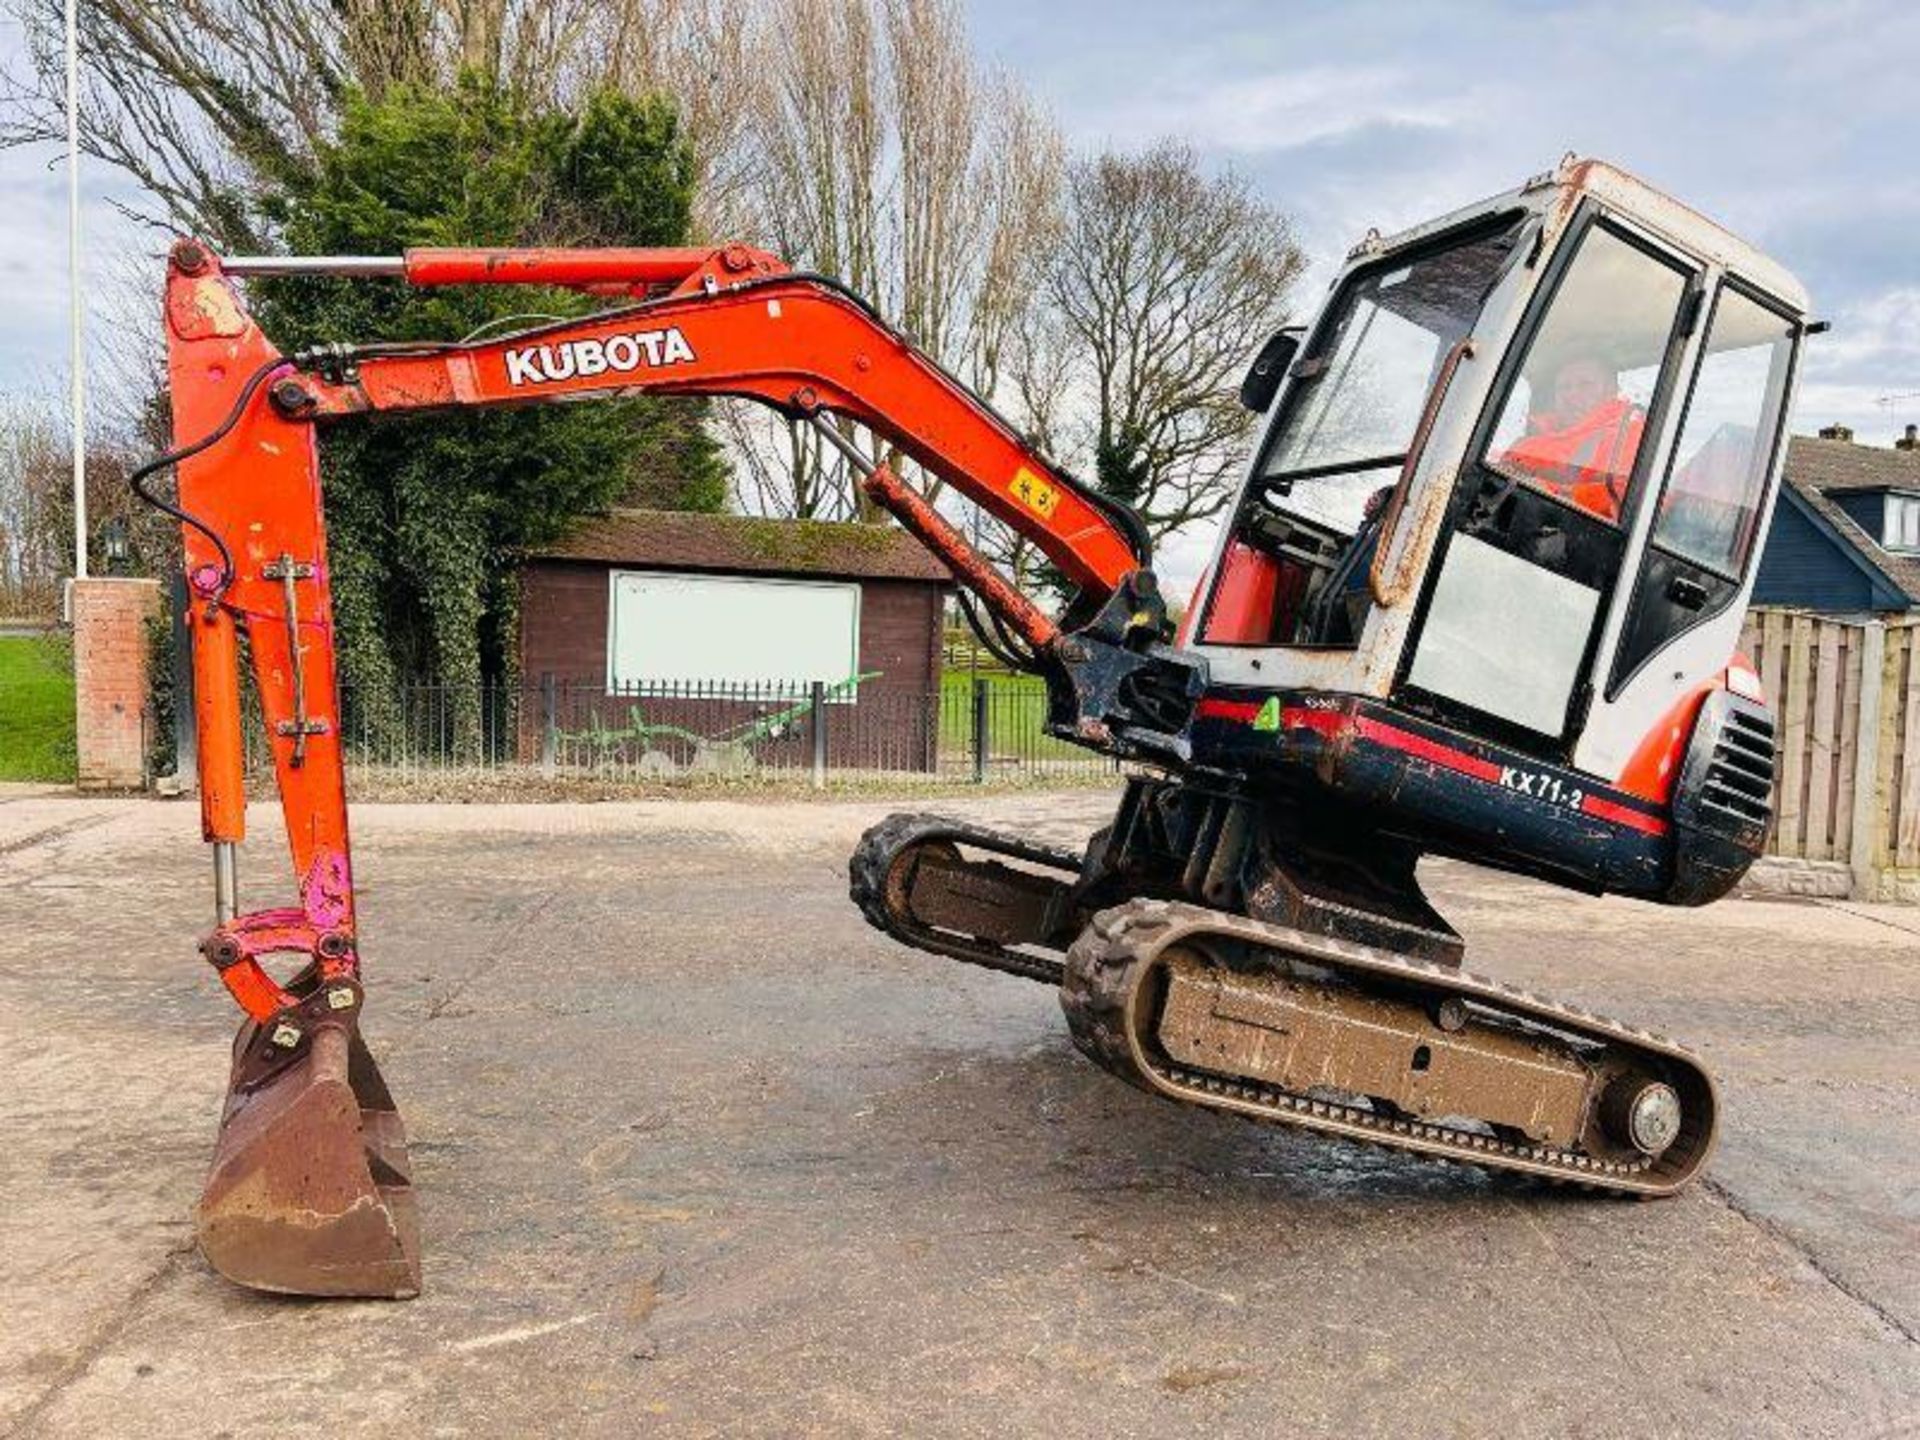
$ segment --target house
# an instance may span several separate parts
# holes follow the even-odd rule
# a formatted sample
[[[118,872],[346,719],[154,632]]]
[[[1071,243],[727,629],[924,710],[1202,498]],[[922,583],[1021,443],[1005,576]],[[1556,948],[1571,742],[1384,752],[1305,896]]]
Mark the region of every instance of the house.
[[[812,686],[824,687],[830,764],[838,767],[931,769],[936,761],[937,708],[929,699],[940,687],[942,620],[952,576],[917,540],[895,527],[621,508],[528,555],[520,570],[519,664],[524,684],[545,698],[521,711],[522,755],[583,735],[607,746],[630,742],[667,765],[770,758],[771,747],[809,744]]]
[[[1891,449],[1856,443],[1846,426],[1830,426],[1814,437],[1796,436],[1790,439],[1780,499],[1756,577],[1752,604],[1789,607],[1852,618],[1920,609],[1920,429],[1910,424]]]

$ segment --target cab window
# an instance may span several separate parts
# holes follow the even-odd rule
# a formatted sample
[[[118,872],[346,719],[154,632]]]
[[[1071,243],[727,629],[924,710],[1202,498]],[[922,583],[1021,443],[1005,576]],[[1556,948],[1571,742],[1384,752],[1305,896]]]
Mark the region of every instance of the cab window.
[[[1292,382],[1259,467],[1236,515],[1198,633],[1202,644],[1353,646],[1369,612],[1368,570],[1380,535],[1385,498],[1401,474],[1422,413],[1454,344],[1470,335],[1493,288],[1514,261],[1526,226],[1521,216],[1505,215],[1350,274],[1292,373]]]
[[[1501,408],[1485,458],[1488,469],[1611,524],[1620,524],[1651,404],[1688,280],[1681,271],[1601,224],[1588,229]]]
[[[1735,604],[1741,590],[1741,577],[1751,561],[1782,421],[1782,409],[1794,362],[1796,322],[1728,282],[1719,291],[1676,438],[1629,615],[1610,678],[1608,696],[1616,695],[1649,659],[1680,636]]]
[[[1723,287],[1709,326],[1703,355],[1675,448],[1668,482],[1656,517],[1653,538],[1656,545],[1723,575],[1738,577],[1751,550],[1774,449],[1774,437],[1790,369],[1795,328],[1788,319],[1737,290]]]

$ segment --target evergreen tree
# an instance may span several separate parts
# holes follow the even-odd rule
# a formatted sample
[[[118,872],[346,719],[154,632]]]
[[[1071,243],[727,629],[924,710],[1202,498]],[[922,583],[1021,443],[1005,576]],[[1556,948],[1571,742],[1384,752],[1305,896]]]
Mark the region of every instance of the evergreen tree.
[[[574,405],[330,422],[322,442],[341,659],[357,722],[378,729],[394,722],[400,686],[426,681],[446,686],[455,750],[471,754],[480,742],[480,684],[510,676],[515,628],[514,559],[524,548],[553,540],[581,518],[623,501],[712,512],[725,508],[726,472],[696,401],[637,398]],[[347,96],[336,137],[324,144],[316,165],[288,178],[264,197],[260,208],[293,253],[395,254],[409,247],[445,245],[672,245],[686,242],[694,166],[670,103],[597,90],[572,111],[536,111],[488,80],[466,75],[451,89],[392,86],[377,100]],[[324,341],[447,340],[595,309],[592,298],[559,290],[480,286],[415,289],[401,281],[302,277],[255,283],[253,304],[262,325],[285,351]]]

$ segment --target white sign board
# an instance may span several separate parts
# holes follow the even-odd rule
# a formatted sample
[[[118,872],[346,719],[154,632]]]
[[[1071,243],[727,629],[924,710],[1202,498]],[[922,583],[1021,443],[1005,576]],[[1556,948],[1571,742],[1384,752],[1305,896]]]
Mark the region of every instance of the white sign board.
[[[832,687],[858,674],[860,586],[850,583],[668,573],[614,571],[610,577],[608,656],[610,688],[697,682],[802,687],[816,680]]]

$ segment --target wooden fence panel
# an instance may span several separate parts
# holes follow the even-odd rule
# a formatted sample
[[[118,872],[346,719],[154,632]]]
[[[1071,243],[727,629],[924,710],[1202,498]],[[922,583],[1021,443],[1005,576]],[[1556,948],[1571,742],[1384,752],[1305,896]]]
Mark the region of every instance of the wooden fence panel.
[[[1840,748],[1838,735],[1840,626],[1820,622],[1812,635],[1814,668],[1811,680],[1811,713],[1808,734],[1808,782],[1804,852],[1809,859],[1827,860],[1833,857],[1833,834],[1834,762]]]
[[[1897,782],[1891,786],[1896,796],[1897,808],[1887,832],[1892,838],[1893,864],[1902,868],[1920,865],[1920,664],[1916,664],[1916,630],[1905,627],[1904,636],[1905,676],[1900,691],[1902,712],[1899,761],[1894,773]]]
[[[1850,626],[1834,626],[1840,649],[1837,663],[1840,683],[1837,741],[1833,758],[1833,842],[1831,859],[1852,862],[1852,824],[1857,768],[1860,762],[1859,721],[1864,658],[1862,629]]]
[[[1895,856],[1892,841],[1899,811],[1899,794],[1905,763],[1903,748],[1906,678],[1913,636],[1912,629],[1888,626],[1882,670],[1882,699],[1878,724],[1879,773],[1875,778],[1876,787],[1873,862],[1877,866],[1893,865]]]
[[[1801,613],[1789,616],[1783,685],[1777,701],[1782,747],[1777,806],[1776,842],[1780,853],[1803,858],[1807,857],[1807,809],[1809,774],[1809,715],[1813,677],[1812,617]]]
[[[1773,829],[1768,841],[1768,854],[1847,864],[1853,859],[1853,809],[1856,790],[1864,641],[1862,624],[1795,612],[1757,608],[1746,616],[1740,647],[1755,667],[1775,716],[1777,752]],[[1882,736],[1882,757],[1890,755],[1905,732],[1905,711],[1901,711],[1899,736]],[[1899,688],[1889,678],[1888,693],[1905,694],[1906,669],[1901,669]],[[1897,654],[1904,666],[1905,648],[1889,648],[1890,661]],[[1920,826],[1920,800],[1912,805],[1916,826]],[[1888,797],[1884,803],[1897,809],[1899,797]],[[1920,704],[1914,705],[1915,722],[1920,724]],[[1915,736],[1915,753],[1920,756],[1920,735]]]

